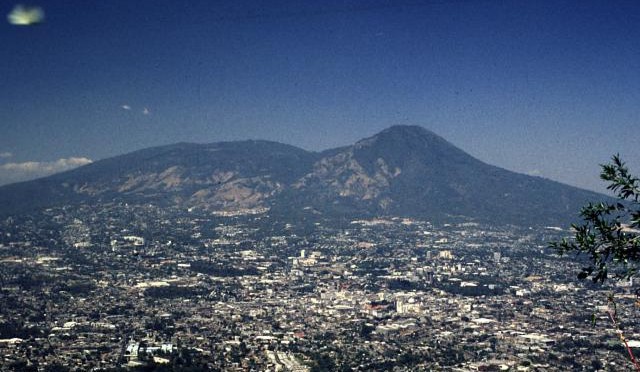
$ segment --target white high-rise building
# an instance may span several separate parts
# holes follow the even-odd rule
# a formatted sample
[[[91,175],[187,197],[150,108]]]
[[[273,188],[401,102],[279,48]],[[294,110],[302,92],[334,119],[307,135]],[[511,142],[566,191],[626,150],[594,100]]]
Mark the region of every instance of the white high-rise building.
[[[493,260],[496,262],[500,262],[501,258],[501,252],[494,252],[493,255]]]

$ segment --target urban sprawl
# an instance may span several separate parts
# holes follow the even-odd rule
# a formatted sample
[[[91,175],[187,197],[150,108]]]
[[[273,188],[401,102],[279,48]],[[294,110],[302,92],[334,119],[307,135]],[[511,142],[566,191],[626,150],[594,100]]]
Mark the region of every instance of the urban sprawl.
[[[211,213],[118,203],[97,206],[63,207],[0,221],[0,370],[167,370],[288,371],[441,370],[445,371],[630,370],[633,366],[621,337],[634,349],[639,345],[638,308],[631,282],[601,286],[575,279],[582,266],[579,257],[558,255],[547,244],[572,232],[554,226],[531,228],[486,225],[471,222],[441,223],[402,218],[353,219],[331,224],[316,216],[294,223],[276,222],[266,209],[253,213]],[[608,297],[614,293],[616,314]],[[612,322],[611,314],[617,320],[620,332]]]

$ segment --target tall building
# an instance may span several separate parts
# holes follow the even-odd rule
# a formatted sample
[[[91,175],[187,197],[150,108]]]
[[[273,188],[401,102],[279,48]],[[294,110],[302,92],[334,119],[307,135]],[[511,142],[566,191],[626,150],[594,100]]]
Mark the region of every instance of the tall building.
[[[501,252],[497,251],[499,252],[494,252],[493,255],[493,260],[496,262],[500,262],[501,258]]]

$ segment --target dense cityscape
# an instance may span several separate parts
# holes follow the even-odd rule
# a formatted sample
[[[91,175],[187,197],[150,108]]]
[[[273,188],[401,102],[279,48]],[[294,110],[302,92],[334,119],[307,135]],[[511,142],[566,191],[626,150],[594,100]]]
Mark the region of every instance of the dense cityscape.
[[[383,218],[329,223],[319,218],[292,223],[274,223],[266,211],[225,215],[113,202],[97,206],[63,207],[3,220],[0,226],[0,370],[116,370],[122,368],[146,370],[232,370],[275,371],[442,370],[457,371],[482,370],[628,370],[632,365],[609,315],[608,294],[615,289],[618,318],[631,345],[640,338],[634,295],[624,282],[615,288],[598,286],[575,279],[581,265],[573,257],[556,255],[547,242],[570,234],[558,227],[531,228],[490,226],[471,222],[435,223],[405,218]]]
[[[640,0],[543,0],[529,1],[417,0],[59,1],[1,1],[0,126],[0,372],[246,371],[250,372],[465,371],[640,371],[640,104]]]

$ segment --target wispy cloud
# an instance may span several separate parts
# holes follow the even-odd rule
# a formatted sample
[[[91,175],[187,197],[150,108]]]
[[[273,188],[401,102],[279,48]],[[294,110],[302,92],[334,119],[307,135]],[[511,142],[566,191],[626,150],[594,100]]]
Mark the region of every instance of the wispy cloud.
[[[534,169],[529,171],[525,174],[532,176],[538,176],[538,177],[542,176],[542,172],[538,169]]]
[[[142,107],[142,109],[141,109],[137,107],[135,109],[135,112],[139,112],[146,116],[151,114],[151,111],[149,107]],[[134,110],[134,107],[128,104],[124,104],[120,106],[120,108],[127,111],[131,111]]]
[[[13,153],[9,152],[0,152],[0,159],[7,159],[13,157]]]
[[[13,162],[0,165],[0,184],[5,184],[29,180],[76,168],[83,165],[89,164],[93,161],[85,157],[71,157],[69,158],[62,158],[55,161],[47,162],[28,161],[28,162],[17,163]]]

